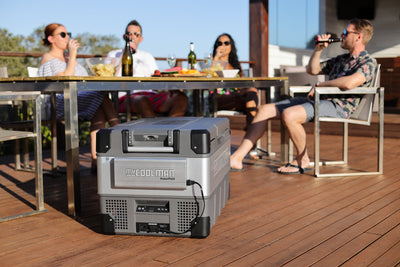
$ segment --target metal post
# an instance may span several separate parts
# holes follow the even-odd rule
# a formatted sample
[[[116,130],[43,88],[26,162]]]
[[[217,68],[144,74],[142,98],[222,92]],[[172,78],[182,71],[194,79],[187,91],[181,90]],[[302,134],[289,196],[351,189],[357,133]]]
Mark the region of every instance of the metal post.
[[[67,166],[67,178],[68,210],[68,214],[72,216],[79,216],[81,211],[80,192],[80,182],[79,159],[79,129],[77,121],[78,121],[77,96],[77,82],[64,82],[64,105],[65,127],[66,154]]]
[[[33,132],[35,133],[34,142],[35,164],[35,171],[36,177],[35,181],[36,195],[36,209],[40,211],[45,210],[44,205],[43,182],[42,154],[42,146],[41,123],[41,98],[38,94],[34,102],[34,126]]]

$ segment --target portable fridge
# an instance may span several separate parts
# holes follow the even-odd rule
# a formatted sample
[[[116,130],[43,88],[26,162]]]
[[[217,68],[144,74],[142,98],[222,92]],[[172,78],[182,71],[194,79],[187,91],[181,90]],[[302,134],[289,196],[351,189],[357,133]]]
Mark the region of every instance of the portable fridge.
[[[98,191],[100,202],[102,229],[105,234],[154,235],[159,236],[176,236],[202,238],[207,237],[226,203],[229,197],[230,143],[230,127],[228,118],[181,117],[157,117],[137,120],[121,124],[115,127],[100,130],[97,134],[96,146],[98,161]]]

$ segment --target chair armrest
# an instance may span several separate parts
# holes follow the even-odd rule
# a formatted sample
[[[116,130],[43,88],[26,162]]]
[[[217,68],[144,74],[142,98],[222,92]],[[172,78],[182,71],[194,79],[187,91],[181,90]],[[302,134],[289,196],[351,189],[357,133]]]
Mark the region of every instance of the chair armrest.
[[[333,94],[337,95],[343,94],[341,95],[352,94],[375,94],[379,91],[379,87],[358,87],[351,89],[347,90],[343,90],[337,87],[315,87],[315,93],[314,98],[319,97],[319,95],[326,95]],[[312,86],[291,86],[289,89],[289,95],[293,97],[295,93],[308,93],[312,88]]]
[[[293,97],[295,95],[293,94],[300,93],[308,93],[312,88],[312,86],[290,86],[289,89],[289,95]]]
[[[330,94],[344,94],[342,95],[349,94],[373,94],[377,93],[378,89],[377,87],[357,87],[352,89],[346,90],[341,90],[340,88],[336,87],[316,87],[315,89],[315,93],[318,94],[325,94],[323,95]]]
[[[36,99],[41,94],[40,91],[24,91],[18,92],[12,91],[1,91],[0,94],[0,100],[3,101],[9,101],[13,100],[15,101],[32,100]]]

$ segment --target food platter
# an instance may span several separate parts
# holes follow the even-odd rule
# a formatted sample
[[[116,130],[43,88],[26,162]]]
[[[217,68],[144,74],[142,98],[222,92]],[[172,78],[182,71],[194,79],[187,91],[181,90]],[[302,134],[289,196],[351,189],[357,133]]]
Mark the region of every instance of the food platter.
[[[153,76],[156,77],[206,77],[207,75],[206,73],[195,70],[182,69],[181,67],[175,67],[170,69],[169,69],[159,72],[161,71],[156,70]]]
[[[164,77],[206,77],[207,75],[203,73],[186,74],[176,73],[161,73],[161,76]]]

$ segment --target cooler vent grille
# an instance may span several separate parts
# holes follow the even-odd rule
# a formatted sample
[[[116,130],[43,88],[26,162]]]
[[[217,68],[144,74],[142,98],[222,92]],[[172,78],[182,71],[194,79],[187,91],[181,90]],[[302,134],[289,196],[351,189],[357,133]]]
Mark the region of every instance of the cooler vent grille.
[[[197,206],[195,202],[178,202],[177,204],[178,218],[178,231],[181,232],[185,231],[191,227],[191,222],[196,216],[197,210]]]
[[[124,230],[128,229],[128,215],[127,204],[127,200],[110,199],[106,199],[105,207],[106,213],[108,213],[114,220],[114,227],[115,229]]]

